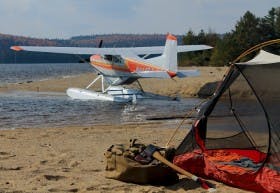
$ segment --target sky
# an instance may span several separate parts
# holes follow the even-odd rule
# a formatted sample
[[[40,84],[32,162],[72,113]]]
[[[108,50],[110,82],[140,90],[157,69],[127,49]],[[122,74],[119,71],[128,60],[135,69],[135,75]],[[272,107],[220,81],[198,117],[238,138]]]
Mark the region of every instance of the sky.
[[[66,39],[73,36],[82,35],[124,33],[144,34],[159,33],[164,34],[169,32],[178,35],[182,35],[191,30],[197,33],[202,29],[206,32],[210,30],[217,33],[223,33],[232,31],[236,23],[244,14],[248,10],[258,17],[264,17],[272,7],[280,7],[280,0],[0,0],[0,33],[40,38],[51,38]]]

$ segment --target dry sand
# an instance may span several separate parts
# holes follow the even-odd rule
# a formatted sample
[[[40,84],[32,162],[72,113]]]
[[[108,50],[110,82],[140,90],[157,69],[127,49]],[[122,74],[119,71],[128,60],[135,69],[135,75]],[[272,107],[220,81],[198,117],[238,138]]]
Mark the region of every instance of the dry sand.
[[[19,193],[32,192],[36,193],[59,192],[135,192],[150,193],[195,192],[206,192],[195,183],[182,176],[179,183],[171,186],[163,186],[137,185],[104,178],[105,159],[103,155],[107,148],[113,144],[122,143],[126,143],[131,138],[136,138],[145,143],[150,143],[161,146],[165,144],[176,126],[170,129],[160,129],[161,125],[165,124],[164,121],[147,124],[117,125],[98,125],[87,127],[43,128],[20,128],[13,130],[0,130],[0,192]],[[200,68],[202,75],[199,77],[188,78],[174,81],[170,80],[143,80],[141,81],[145,90],[160,94],[172,96],[179,95],[184,96],[195,96],[196,94],[205,83],[220,80],[226,68]],[[89,80],[93,78],[93,74],[87,74],[72,78],[58,79],[27,83],[3,85],[0,89],[3,92],[15,90],[64,92],[69,87],[81,87],[86,85]],[[217,182],[212,182],[217,186],[218,192],[227,192],[240,193],[247,192],[227,186]],[[171,143],[176,146],[188,131],[183,129],[176,136],[176,140]]]
[[[195,183],[182,176],[180,182],[171,186],[161,186],[139,185],[129,183],[125,183],[114,180],[104,178],[105,159],[103,155],[107,148],[112,144],[123,143],[127,143],[130,138],[136,138],[145,143],[152,143],[160,146],[164,145],[171,134],[172,130],[153,129],[153,125],[130,125],[114,126],[110,125],[108,126],[76,127],[40,129],[28,129],[6,130],[0,132],[0,192],[32,192],[36,193],[57,192],[116,192],[154,193],[191,192],[206,192]],[[241,193],[246,192],[241,190],[229,187],[217,182],[213,182],[216,186],[219,192],[228,192]],[[178,143],[187,131],[183,129],[176,137],[175,145]]]

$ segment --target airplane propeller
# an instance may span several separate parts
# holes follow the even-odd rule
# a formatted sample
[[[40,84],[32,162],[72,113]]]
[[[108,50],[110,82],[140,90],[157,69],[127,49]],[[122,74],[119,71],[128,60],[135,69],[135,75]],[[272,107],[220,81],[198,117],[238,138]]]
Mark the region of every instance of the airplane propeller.
[[[90,59],[89,58],[83,59],[83,57],[80,61],[79,59],[79,63],[89,63],[90,61]],[[98,48],[102,48],[103,42],[102,38],[99,42],[98,47]]]
[[[103,44],[103,40],[101,39],[99,43],[98,48],[101,48]]]

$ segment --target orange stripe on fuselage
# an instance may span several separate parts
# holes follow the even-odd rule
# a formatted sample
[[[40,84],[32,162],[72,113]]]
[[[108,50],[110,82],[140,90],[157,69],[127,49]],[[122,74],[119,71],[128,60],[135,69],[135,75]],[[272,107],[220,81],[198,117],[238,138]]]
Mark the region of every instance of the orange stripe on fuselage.
[[[91,65],[93,66],[97,66],[105,69],[114,70],[125,72],[130,72],[130,71],[126,66],[122,67],[110,64],[110,63],[103,62],[97,61],[91,61]]]
[[[146,63],[135,60],[128,58],[130,59],[125,59],[125,63],[127,67],[128,67],[131,72],[142,71],[163,71],[163,69],[159,67],[151,65],[151,64]]]
[[[168,71],[159,67],[146,63],[131,59],[125,59],[124,65],[123,67],[115,65],[110,63],[98,61],[91,61],[91,65],[100,67],[106,69],[119,71],[126,72],[134,73],[138,71],[167,71],[171,78],[172,77],[176,76],[176,73],[171,71]]]
[[[125,62],[127,67],[129,68],[130,72],[145,71],[165,71],[171,76],[169,77],[174,77],[176,76],[176,72],[169,71],[165,69],[161,68],[157,66],[152,65],[148,63],[141,62],[131,59],[126,59]]]

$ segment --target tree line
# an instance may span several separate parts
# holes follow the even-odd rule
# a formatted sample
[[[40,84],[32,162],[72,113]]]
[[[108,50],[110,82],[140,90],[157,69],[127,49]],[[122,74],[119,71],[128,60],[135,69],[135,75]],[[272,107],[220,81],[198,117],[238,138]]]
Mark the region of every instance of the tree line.
[[[230,32],[221,35],[210,31],[206,33],[202,30],[197,34],[190,30],[186,34],[183,38],[183,44],[205,44],[210,45],[214,47],[212,50],[197,52],[181,54],[179,57],[180,64],[183,66],[187,65],[218,66],[222,66],[227,65],[246,50],[253,46],[266,41],[280,38],[280,7],[270,9],[266,16],[262,17],[256,17],[252,12],[248,11],[244,14],[236,24],[234,29]],[[268,47],[267,46],[266,50],[276,54],[280,54],[280,45]],[[244,58],[245,61],[249,58]]]

